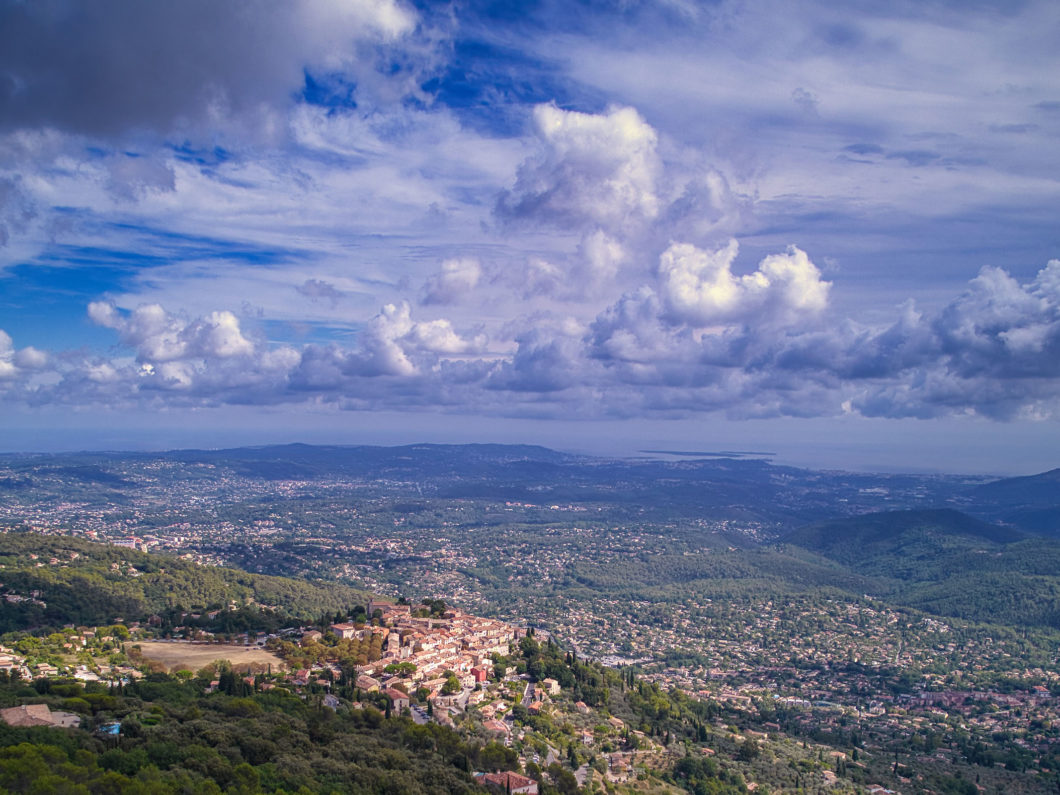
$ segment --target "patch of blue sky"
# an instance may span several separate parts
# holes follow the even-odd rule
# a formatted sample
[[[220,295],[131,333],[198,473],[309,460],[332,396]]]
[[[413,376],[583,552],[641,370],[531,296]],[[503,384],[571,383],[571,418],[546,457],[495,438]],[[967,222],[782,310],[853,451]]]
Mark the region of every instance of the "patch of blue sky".
[[[136,250],[146,252],[144,266],[152,264],[165,265],[188,260],[221,260],[261,266],[288,264],[294,260],[304,260],[311,255],[298,249],[259,245],[243,240],[228,240],[202,235],[195,235],[143,225],[118,222],[106,226],[115,232],[136,235]],[[155,262],[146,261],[153,258]]]
[[[206,168],[215,167],[232,159],[232,153],[223,147],[216,145],[212,147],[196,147],[189,140],[177,145],[171,145],[171,149],[178,160]]]
[[[304,74],[304,85],[298,97],[304,103],[336,110],[348,110],[357,108],[357,103],[355,97],[357,84],[349,79],[347,75],[338,72],[322,74],[314,74],[306,70]]]
[[[530,106],[553,101],[561,107],[588,112],[600,112],[607,104],[600,93],[569,79],[560,65],[526,52],[483,39],[463,39],[455,43],[451,59],[446,69],[423,84],[422,88],[442,104],[455,111],[469,126],[492,135],[511,136],[525,131]]]
[[[467,3],[461,18],[465,20],[476,18],[490,24],[503,24],[532,22],[536,21],[547,4],[539,0],[526,0],[516,3],[505,0],[473,0]],[[429,0],[416,0],[413,4],[422,13],[429,13],[434,4]]]
[[[701,15],[712,6],[721,4],[720,0],[705,0],[692,9],[678,3],[648,3],[610,2],[598,0],[530,0],[516,3],[509,0],[470,0],[462,12],[462,20],[476,20],[483,28],[506,29],[523,37],[536,37],[550,33],[594,36],[618,33],[620,28],[632,28],[642,32],[655,29],[666,29],[670,33],[687,31],[690,19]],[[430,6],[429,0],[423,0],[418,6]]]
[[[85,249],[81,247],[63,247],[85,252],[79,265],[91,263],[91,267],[69,267],[70,259],[58,256],[51,262],[44,259],[18,265],[4,271],[10,278],[4,280],[6,287],[0,301],[6,301],[23,289],[28,294],[46,294],[50,293],[92,296],[125,287],[139,271],[139,266],[148,256],[128,252],[124,258],[114,257],[107,259],[90,255],[88,251],[102,252],[102,249]]]
[[[31,345],[40,348],[60,350],[84,346],[103,351],[115,343],[114,332],[94,325],[87,318],[87,305],[109,291],[120,289],[135,274],[135,269],[120,265],[75,268],[37,264],[24,264],[7,269],[0,283],[0,325],[13,339],[16,348]]]
[[[64,269],[88,270],[99,269],[105,271],[109,268],[119,266],[127,271],[167,264],[172,260],[168,257],[143,251],[96,246],[77,246],[56,244],[47,248],[34,259],[33,267],[42,266],[58,269],[61,273]]]

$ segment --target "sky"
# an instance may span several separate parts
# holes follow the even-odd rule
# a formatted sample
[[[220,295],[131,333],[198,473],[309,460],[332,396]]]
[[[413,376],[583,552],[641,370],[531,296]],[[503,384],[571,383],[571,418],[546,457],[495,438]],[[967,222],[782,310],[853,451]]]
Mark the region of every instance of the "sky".
[[[573,451],[631,455],[642,449],[765,449],[782,461],[818,467],[1023,474],[1060,466],[1060,5],[1055,0],[842,2],[539,1],[263,0],[242,3],[0,0],[0,450],[152,449],[272,443],[534,442]]]

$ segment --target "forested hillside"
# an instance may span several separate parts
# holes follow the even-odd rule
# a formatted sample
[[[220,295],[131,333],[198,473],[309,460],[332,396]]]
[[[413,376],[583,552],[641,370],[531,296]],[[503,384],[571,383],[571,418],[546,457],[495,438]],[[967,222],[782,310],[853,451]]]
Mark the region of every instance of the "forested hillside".
[[[879,512],[810,526],[787,535],[784,541],[829,558],[853,573],[873,579],[873,594],[935,614],[1004,624],[1060,628],[1060,541],[980,521],[954,510]]]
[[[0,616],[0,632],[73,623],[88,625],[108,624],[118,617],[132,622],[175,608],[202,610],[220,607],[254,605],[282,616],[310,618],[365,603],[366,592],[344,586],[248,573],[236,569],[198,565],[175,556],[147,554],[130,549],[91,542],[67,536],[44,536],[32,533],[7,533],[0,535],[0,591],[19,598],[8,600]]]

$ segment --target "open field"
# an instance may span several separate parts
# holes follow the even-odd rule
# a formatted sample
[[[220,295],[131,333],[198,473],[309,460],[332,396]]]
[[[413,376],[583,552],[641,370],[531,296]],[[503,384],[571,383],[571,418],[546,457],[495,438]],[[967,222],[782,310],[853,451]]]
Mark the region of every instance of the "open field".
[[[283,661],[275,655],[259,647],[223,644],[205,644],[186,642],[169,642],[145,641],[139,643],[144,658],[160,663],[173,671],[184,669],[195,671],[217,660],[228,660],[236,671],[249,671],[253,665],[260,671],[271,665],[273,671],[279,671],[285,668]]]

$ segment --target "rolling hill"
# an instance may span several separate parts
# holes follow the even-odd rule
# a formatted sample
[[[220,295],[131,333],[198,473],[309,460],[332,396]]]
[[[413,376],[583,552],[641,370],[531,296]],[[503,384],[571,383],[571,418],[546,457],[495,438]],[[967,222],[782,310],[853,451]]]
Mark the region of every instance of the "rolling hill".
[[[215,606],[254,604],[273,608],[278,615],[314,619],[322,613],[343,610],[365,601],[366,593],[345,586],[254,574],[236,569],[202,566],[176,557],[142,553],[131,549],[89,542],[78,538],[27,533],[0,533],[0,592],[22,597],[21,601],[6,601],[0,619],[0,632],[71,623],[93,625],[108,623],[119,617],[133,622],[173,608],[200,609]]]
[[[931,510],[876,513],[807,526],[785,536],[784,542],[820,555],[881,584],[880,596],[897,603],[941,615],[1012,624],[1060,627],[1060,541],[1029,535],[1016,529],[989,524],[952,510]]]

